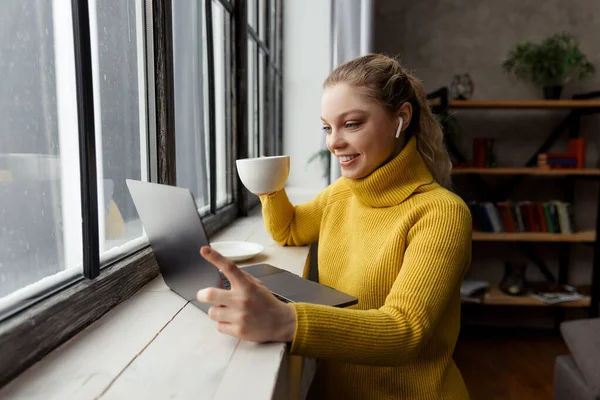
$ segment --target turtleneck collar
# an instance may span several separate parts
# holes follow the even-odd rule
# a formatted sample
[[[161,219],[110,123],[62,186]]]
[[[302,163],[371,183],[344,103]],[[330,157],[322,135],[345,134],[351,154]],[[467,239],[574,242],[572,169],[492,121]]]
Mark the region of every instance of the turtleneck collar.
[[[398,155],[366,177],[359,179],[352,179],[342,178],[355,196],[362,202],[371,207],[380,208],[394,206],[400,204],[420,187],[434,182],[433,178],[417,149],[416,137],[412,137]]]

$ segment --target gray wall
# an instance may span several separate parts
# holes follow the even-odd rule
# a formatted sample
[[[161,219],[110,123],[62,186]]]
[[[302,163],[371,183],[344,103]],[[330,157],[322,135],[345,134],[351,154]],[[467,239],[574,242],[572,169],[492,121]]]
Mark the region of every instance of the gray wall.
[[[505,0],[496,2],[476,0],[455,1],[445,0],[376,0],[375,51],[397,56],[423,81],[428,92],[450,84],[454,74],[469,72],[475,82],[474,99],[526,99],[543,97],[539,90],[503,74],[501,64],[511,47],[521,39],[539,40],[546,36],[564,30],[576,35],[580,40],[582,50],[599,70],[597,76],[589,81],[570,85],[564,90],[563,98],[576,93],[600,89],[600,50],[597,43],[600,36],[600,1],[592,0]],[[456,141],[463,152],[470,157],[472,137],[493,137],[497,139],[497,153],[499,165],[522,165],[553,128],[567,114],[563,111],[481,111],[461,111],[456,114],[463,129]],[[502,276],[502,260],[521,258],[513,245],[475,243],[473,248],[474,260],[471,276],[496,281]],[[527,200],[561,199],[563,195],[561,180],[527,178],[513,198]],[[576,222],[581,228],[593,227],[595,222],[597,185],[581,181],[576,186]],[[592,252],[588,246],[574,245],[571,279],[574,283],[589,282]],[[596,116],[582,118],[581,129],[582,135],[590,140],[587,153],[587,167],[596,167],[600,118]],[[551,266],[555,268],[553,245],[539,246]],[[541,279],[534,268],[529,268],[529,279]],[[502,178],[485,178],[494,184],[500,184]],[[566,143],[561,142],[553,150],[560,151]],[[457,179],[457,185],[464,188],[461,181]]]
[[[538,91],[505,75],[500,66],[509,50],[520,40],[524,39],[537,41],[549,35],[564,30],[576,35],[580,39],[582,51],[600,68],[600,50],[597,45],[600,34],[600,2],[593,0],[504,0],[500,1],[480,0],[422,0],[418,1],[400,0],[376,0],[375,51],[396,55],[422,79],[429,90],[450,84],[454,73],[470,72],[475,84],[474,98],[517,98],[540,97]],[[600,89],[600,72],[594,80],[567,88],[565,95],[584,90],[591,85]]]

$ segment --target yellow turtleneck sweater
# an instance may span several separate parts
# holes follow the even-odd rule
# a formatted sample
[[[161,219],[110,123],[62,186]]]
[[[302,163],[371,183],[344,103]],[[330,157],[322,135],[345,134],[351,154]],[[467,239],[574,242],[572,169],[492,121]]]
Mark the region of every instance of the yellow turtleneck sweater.
[[[347,309],[300,303],[292,304],[296,311],[297,325],[291,353],[320,359],[309,397],[324,399],[442,399],[462,400],[469,398],[463,379],[452,358],[459,332],[460,318],[460,286],[471,260],[471,216],[468,208],[459,197],[441,187],[433,179],[416,148],[416,140],[412,138],[399,155],[367,177],[356,180],[341,178],[323,191],[313,201],[293,207],[284,190],[261,197],[265,225],[272,237],[282,245],[296,246],[319,242],[318,266],[319,282],[357,297],[360,303]]]

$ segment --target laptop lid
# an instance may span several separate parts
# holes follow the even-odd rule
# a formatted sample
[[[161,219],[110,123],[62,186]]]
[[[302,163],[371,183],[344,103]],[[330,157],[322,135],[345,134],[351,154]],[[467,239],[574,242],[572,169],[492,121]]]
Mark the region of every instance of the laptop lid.
[[[127,179],[126,182],[156,258],[161,273],[165,282],[169,288],[207,313],[210,305],[196,301],[196,293],[201,289],[209,287],[223,287],[222,279],[217,268],[203,258],[199,253],[201,246],[210,245],[193,197],[189,189]]]

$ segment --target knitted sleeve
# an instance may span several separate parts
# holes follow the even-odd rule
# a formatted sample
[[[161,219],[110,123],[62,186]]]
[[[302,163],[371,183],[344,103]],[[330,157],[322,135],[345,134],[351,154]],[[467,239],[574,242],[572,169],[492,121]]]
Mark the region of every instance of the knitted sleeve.
[[[301,246],[314,243],[318,240],[322,216],[328,200],[331,186],[322,191],[311,201],[295,206],[291,204],[284,189],[273,194],[260,196],[262,207],[263,218],[266,229],[273,239],[282,246]]]
[[[437,207],[423,214],[410,230],[401,268],[383,306],[379,309],[367,310],[342,309],[311,304],[294,303],[297,325],[291,353],[315,358],[332,359],[349,363],[388,366],[398,365],[411,361],[418,355],[422,346],[434,330],[437,323],[458,290],[471,259],[471,215],[465,204],[461,203]]]

